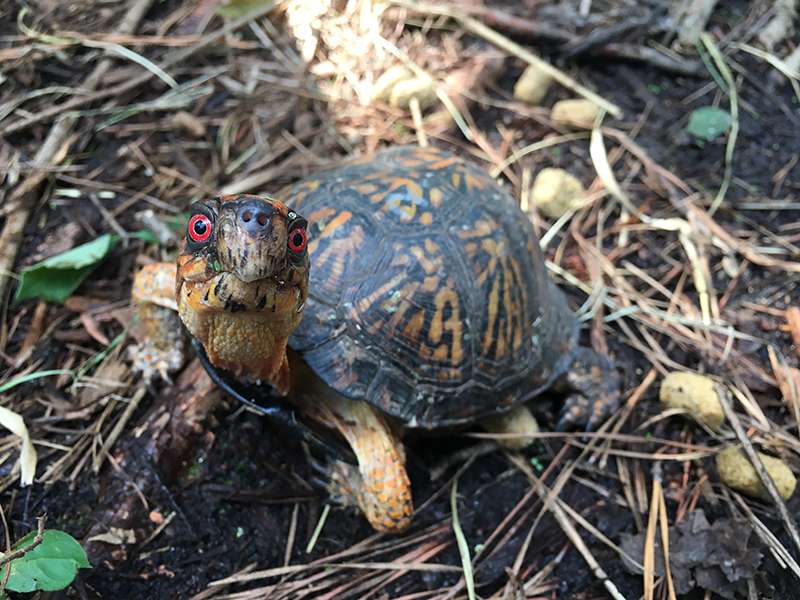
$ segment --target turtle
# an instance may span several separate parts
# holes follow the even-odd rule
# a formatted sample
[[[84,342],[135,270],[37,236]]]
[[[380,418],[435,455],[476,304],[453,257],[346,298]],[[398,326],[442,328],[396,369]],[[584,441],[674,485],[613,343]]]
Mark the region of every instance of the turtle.
[[[237,376],[272,384],[272,389],[312,420],[340,434],[353,449],[358,466],[332,457],[327,464],[328,490],[341,502],[358,506],[375,530],[395,533],[407,529],[414,511],[401,436],[408,430],[449,430],[504,415],[559,386],[569,390],[555,428],[595,427],[619,406],[618,375],[611,358],[579,344],[579,324],[564,294],[549,277],[544,256],[530,220],[507,191],[480,168],[444,150],[409,146],[392,148],[348,161],[298,182],[278,199],[244,195],[219,197],[194,204],[178,262],[150,265],[136,275],[133,296],[151,333],[134,361],[147,378],[176,369],[183,351],[174,324],[173,309],[205,349],[212,364]]]

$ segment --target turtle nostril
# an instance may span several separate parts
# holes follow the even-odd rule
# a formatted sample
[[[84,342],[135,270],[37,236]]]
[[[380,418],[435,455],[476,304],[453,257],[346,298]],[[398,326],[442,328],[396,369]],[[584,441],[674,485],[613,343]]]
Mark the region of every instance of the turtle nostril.
[[[248,211],[243,212],[241,216],[242,221],[246,223],[250,222],[251,218],[252,220],[252,215],[251,211],[247,210]]]
[[[259,213],[256,220],[259,225],[263,227],[267,224],[269,220],[265,213]]]

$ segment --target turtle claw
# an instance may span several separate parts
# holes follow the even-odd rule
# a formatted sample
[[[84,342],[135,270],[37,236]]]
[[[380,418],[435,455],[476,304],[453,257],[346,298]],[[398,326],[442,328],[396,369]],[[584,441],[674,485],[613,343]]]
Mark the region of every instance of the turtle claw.
[[[172,384],[171,373],[179,369],[183,361],[184,350],[182,340],[175,343],[174,347],[165,350],[149,339],[145,339],[143,343],[138,346],[131,347],[130,352],[133,363],[133,371],[141,373],[147,387],[151,389],[154,382],[160,379],[168,384]]]
[[[618,404],[617,394],[593,399],[577,393],[572,393],[566,399],[558,421],[554,428],[557,431],[564,431],[581,427],[587,431],[594,431],[605,419],[611,415]]]

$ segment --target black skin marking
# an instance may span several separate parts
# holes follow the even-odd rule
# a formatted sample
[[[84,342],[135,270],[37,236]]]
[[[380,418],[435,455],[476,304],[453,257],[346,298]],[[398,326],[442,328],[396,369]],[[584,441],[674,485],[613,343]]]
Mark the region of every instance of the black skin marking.
[[[256,309],[257,311],[261,311],[265,308],[267,300],[266,296],[265,296],[258,300],[258,301],[256,305]]]
[[[232,301],[228,302],[230,303],[225,303],[230,305],[230,312],[233,313],[244,311],[248,310],[247,309],[246,305],[238,302]]]
[[[268,388],[247,384],[236,378],[223,369],[218,369],[212,366],[201,342],[193,336],[192,341],[202,365],[216,384],[234,398],[251,407],[265,416],[298,433],[304,441],[352,465],[359,465],[352,450],[332,435],[330,431],[317,425],[314,421],[302,419],[302,415],[296,413],[295,408],[285,400],[272,394]]]
[[[206,303],[209,300],[210,290],[206,290],[206,292],[204,295],[203,299]]]
[[[273,304],[271,308],[271,312],[276,312],[276,304]]]
[[[214,289],[214,292],[215,296],[220,296],[220,292],[224,278],[224,277],[225,276],[221,277],[220,278],[216,285]]]

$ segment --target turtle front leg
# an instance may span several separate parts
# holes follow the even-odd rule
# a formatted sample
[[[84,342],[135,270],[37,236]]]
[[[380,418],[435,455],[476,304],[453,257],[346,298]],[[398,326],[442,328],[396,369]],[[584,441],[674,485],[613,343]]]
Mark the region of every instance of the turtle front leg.
[[[134,370],[142,373],[143,377],[148,385],[157,375],[169,382],[169,374],[177,370],[183,362],[185,351],[185,335],[177,309],[175,297],[176,264],[164,262],[145,266],[135,276],[131,293],[132,301],[139,306],[141,322],[147,335],[141,344],[131,349]]]
[[[399,533],[405,530],[411,522],[413,507],[409,480],[405,466],[405,453],[402,443],[392,429],[386,418],[368,403],[347,398],[326,385],[301,361],[292,354],[290,358],[292,377],[292,391],[290,400],[308,416],[328,428],[338,431],[351,446],[358,462],[357,467],[335,459],[330,459],[324,470],[328,480],[328,490],[336,501],[346,505],[355,504],[378,532]]]
[[[619,375],[610,358],[584,346],[575,349],[574,360],[565,376],[564,381],[568,389],[572,391],[565,401],[556,429],[560,431],[576,426],[583,427],[587,430],[593,430],[619,407]]]
[[[351,446],[358,460],[358,468],[336,459],[330,462],[328,489],[332,497],[344,504],[355,503],[376,530],[389,533],[399,533],[405,530],[411,522],[413,507],[409,481],[405,466],[405,453],[402,443],[391,431],[384,418],[376,412],[370,404],[362,401],[354,401],[341,397],[326,399],[325,408],[332,425],[342,434]]]

